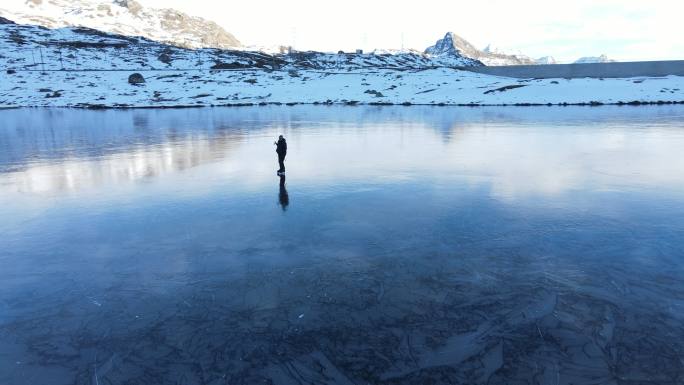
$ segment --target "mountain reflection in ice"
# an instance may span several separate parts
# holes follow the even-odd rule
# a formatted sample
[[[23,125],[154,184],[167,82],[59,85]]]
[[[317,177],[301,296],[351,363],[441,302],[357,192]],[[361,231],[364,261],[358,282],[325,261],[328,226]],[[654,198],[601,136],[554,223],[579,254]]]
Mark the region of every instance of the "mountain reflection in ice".
[[[490,383],[597,384],[642,383],[675,384],[684,382],[684,173],[684,109],[673,107],[572,108],[296,107],[219,109],[91,111],[57,110],[10,110],[0,112],[0,330],[0,384],[113,384]],[[287,179],[277,177],[273,140],[281,133],[288,138]]]

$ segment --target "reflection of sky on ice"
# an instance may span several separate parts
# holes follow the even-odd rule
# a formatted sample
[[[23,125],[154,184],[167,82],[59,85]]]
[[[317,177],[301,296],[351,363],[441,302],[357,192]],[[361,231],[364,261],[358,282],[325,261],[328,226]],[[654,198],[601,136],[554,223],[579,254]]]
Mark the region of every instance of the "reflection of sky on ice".
[[[119,185],[124,182],[176,176],[175,171],[193,169],[193,190],[216,187],[231,180],[231,190],[263,188],[272,182],[272,137],[281,131],[287,134],[291,149],[288,161],[293,177],[306,186],[352,184],[368,181],[409,181],[413,180],[454,181],[489,185],[492,196],[503,199],[521,199],[538,194],[546,196],[565,193],[577,189],[611,189],[633,184],[678,190],[684,182],[681,172],[684,160],[678,153],[684,139],[680,130],[682,114],[678,109],[660,108],[553,109],[448,109],[416,107],[412,109],[324,108],[312,118],[306,115],[306,108],[278,108],[171,111],[165,114],[158,111],[84,112],[18,110],[5,112],[7,125],[2,139],[6,170],[0,179],[4,197],[15,193],[32,193],[58,195],[65,191],[75,194]]]
[[[681,245],[684,238],[683,111],[677,108],[505,108],[495,109],[323,107],[272,107],[228,109],[95,111],[51,110],[2,111],[7,126],[0,134],[0,283],[0,383],[93,383],[95,373],[113,383],[168,383],[233,379],[228,383],[289,382],[412,383],[438,379],[453,383],[504,383],[532,381],[563,384],[650,378],[674,385],[682,376],[684,292]],[[288,138],[287,179],[288,209],[281,210],[273,141],[280,132]]]

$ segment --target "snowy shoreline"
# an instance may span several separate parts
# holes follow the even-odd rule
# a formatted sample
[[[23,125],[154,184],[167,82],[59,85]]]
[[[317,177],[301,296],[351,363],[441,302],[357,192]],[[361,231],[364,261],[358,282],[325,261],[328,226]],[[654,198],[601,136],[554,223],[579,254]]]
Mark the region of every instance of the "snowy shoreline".
[[[420,70],[380,70],[342,73],[300,70],[277,71],[257,70],[225,71],[138,71],[146,80],[140,84],[129,84],[128,79],[132,71],[16,71],[5,76],[6,80],[0,87],[0,107],[146,108],[277,105],[309,104],[314,105],[392,105],[477,106],[561,106],[644,105],[684,104],[684,77],[673,76],[653,78],[649,77],[614,79],[520,79],[492,76],[451,68],[435,68]]]
[[[658,106],[671,105],[684,105],[684,101],[664,102],[605,103],[596,104],[586,103],[537,104],[528,103],[510,104],[413,104],[372,103],[330,103],[332,104],[314,102],[312,103],[282,103],[278,102],[262,103],[209,104],[207,105],[200,105],[136,106],[106,105],[90,104],[84,103],[79,105],[65,106],[0,106],[0,111],[6,110],[27,109],[77,109],[100,110],[150,110],[183,109],[222,108],[235,108],[281,106],[310,106],[323,107],[327,106],[360,107],[438,107],[476,108],[497,107],[509,108],[514,107],[522,108],[529,107],[554,107],[558,108],[569,107],[588,107],[593,108],[605,106],[620,107]]]

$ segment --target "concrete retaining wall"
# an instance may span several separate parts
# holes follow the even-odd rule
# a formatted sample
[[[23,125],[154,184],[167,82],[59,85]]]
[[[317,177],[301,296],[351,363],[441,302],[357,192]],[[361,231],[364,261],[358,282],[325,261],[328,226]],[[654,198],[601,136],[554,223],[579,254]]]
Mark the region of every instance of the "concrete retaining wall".
[[[684,76],[684,60],[677,61],[657,61],[602,63],[572,64],[537,65],[503,66],[467,67],[462,69],[474,72],[485,74],[518,78],[617,78],[640,77],[659,77],[671,75]]]

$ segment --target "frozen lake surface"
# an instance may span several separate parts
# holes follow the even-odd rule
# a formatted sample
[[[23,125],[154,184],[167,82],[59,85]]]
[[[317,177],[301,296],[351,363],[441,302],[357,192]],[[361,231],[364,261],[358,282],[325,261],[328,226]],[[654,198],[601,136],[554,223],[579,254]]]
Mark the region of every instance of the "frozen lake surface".
[[[60,109],[24,109],[0,111],[0,380],[0,384],[440,384],[684,384],[684,107],[521,108],[331,107],[294,106],[250,108],[92,111]],[[273,142],[281,132],[288,139],[287,178],[282,182],[275,174],[277,163]]]

